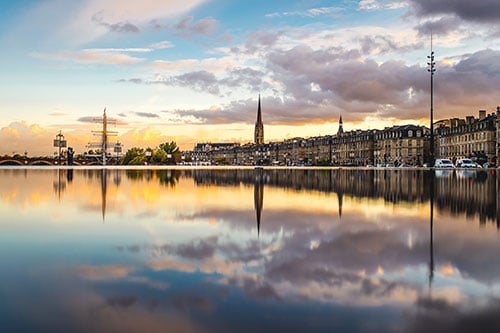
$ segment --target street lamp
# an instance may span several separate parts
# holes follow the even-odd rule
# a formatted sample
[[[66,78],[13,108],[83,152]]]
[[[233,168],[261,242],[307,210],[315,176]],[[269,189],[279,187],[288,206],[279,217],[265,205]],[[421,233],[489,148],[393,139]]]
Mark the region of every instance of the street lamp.
[[[53,145],[54,147],[58,147],[58,163],[60,166],[61,158],[61,148],[67,146],[67,142],[61,132],[61,130],[56,136],[56,137],[53,141]]]
[[[430,103],[430,160],[432,167],[434,163],[434,141],[433,118],[433,77],[436,70],[435,68],[434,53],[433,49],[432,48],[432,32],[431,34],[431,51],[430,56],[426,56],[429,60],[430,61],[426,64],[430,67],[427,69],[430,74],[431,94],[430,93],[431,98]]]

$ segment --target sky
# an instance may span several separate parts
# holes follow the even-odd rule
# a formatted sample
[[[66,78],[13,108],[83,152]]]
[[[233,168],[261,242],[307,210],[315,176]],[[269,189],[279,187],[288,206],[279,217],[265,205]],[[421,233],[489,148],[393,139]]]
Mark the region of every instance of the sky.
[[[434,80],[434,116],[436,120],[477,114],[480,108],[492,113],[499,104],[500,68],[500,0],[330,0],[253,0],[120,0],[38,0],[0,1],[0,154],[53,155],[52,141],[60,130],[77,154],[87,150],[86,144],[99,140],[91,134],[100,126],[91,120],[101,116],[105,107],[109,117],[117,121],[111,127],[118,135],[111,139],[121,141],[126,149],[133,147],[154,147],[166,141],[174,141],[184,150],[191,150],[197,142],[252,142],[259,94],[261,98],[265,141],[281,141],[289,138],[336,134],[339,118],[342,114],[344,130],[381,129],[387,126],[412,123],[429,126],[430,94],[430,77],[427,64],[431,48],[431,32],[436,65]]]

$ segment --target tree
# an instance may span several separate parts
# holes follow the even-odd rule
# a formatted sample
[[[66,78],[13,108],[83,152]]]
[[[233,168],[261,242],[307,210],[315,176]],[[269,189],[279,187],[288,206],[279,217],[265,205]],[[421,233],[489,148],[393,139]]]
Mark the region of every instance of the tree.
[[[163,151],[167,154],[167,158],[162,162],[165,164],[175,164],[181,161],[181,152],[175,141],[170,141],[172,142],[166,142],[159,145],[159,149]]]
[[[168,156],[166,152],[162,149],[157,149],[153,150],[151,158],[151,163],[154,164],[163,164],[167,163]]]
[[[146,160],[146,154],[144,149],[143,148],[133,147],[128,150],[123,158],[123,159],[121,164],[128,165],[143,165]]]
[[[160,149],[166,152],[164,153],[170,154],[174,154],[180,152],[180,150],[175,141],[171,141],[170,143],[168,142],[163,143],[159,145],[159,149]]]

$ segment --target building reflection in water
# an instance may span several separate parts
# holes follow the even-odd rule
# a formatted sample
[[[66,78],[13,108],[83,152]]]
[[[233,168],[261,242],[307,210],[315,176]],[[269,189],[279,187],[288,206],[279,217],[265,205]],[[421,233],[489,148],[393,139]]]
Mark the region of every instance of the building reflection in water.
[[[392,203],[409,202],[431,202],[431,230],[433,223],[433,211],[436,205],[438,211],[445,211],[453,215],[464,214],[469,217],[478,216],[481,226],[491,220],[500,229],[500,178],[496,170],[438,170],[434,171],[410,170],[319,170],[300,170],[286,169],[282,170],[258,168],[254,170],[122,170],[112,169],[88,170],[58,169],[53,182],[53,189],[60,200],[68,184],[72,183],[75,176],[83,176],[90,180],[96,176],[100,179],[101,202],[101,217],[105,220],[107,207],[108,177],[112,177],[113,184],[117,187],[121,187],[123,174],[130,181],[156,182],[169,187],[175,187],[180,178],[193,179],[196,185],[228,185],[237,186],[244,184],[254,187],[254,208],[257,222],[257,233],[260,234],[264,187],[270,187],[312,190],[337,194],[338,206],[338,217],[342,217],[344,197],[381,199]]]

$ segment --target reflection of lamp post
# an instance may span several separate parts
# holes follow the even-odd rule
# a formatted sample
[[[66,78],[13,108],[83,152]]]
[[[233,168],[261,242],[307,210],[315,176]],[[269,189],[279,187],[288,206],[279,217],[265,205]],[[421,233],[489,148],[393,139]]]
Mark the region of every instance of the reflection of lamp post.
[[[433,77],[435,70],[434,52],[432,49],[432,31],[431,34],[431,51],[430,56],[426,56],[429,60],[430,61],[426,64],[429,66],[428,71],[430,73],[431,85],[430,90],[431,88],[430,114],[430,162],[432,167],[434,164],[434,141],[433,118]]]
[[[58,147],[58,163],[60,166],[61,158],[61,148],[67,146],[67,143],[64,137],[64,135],[62,135],[61,130],[56,136],[56,137],[53,142],[53,145],[54,147]]]

